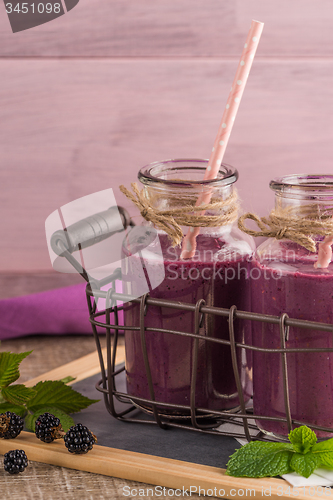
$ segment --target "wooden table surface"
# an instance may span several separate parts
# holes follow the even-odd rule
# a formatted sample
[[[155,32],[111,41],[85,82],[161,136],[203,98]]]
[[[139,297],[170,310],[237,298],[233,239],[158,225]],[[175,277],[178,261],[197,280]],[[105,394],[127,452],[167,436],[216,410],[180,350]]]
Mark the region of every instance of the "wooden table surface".
[[[139,498],[139,488],[146,490],[150,487],[146,484],[85,472],[30,461],[26,471],[18,476],[11,476],[3,471],[2,464],[2,457],[0,457],[0,488],[2,500],[45,500],[62,498],[79,500],[92,499],[130,499]],[[20,371],[21,375],[20,382],[25,382],[30,379],[87,354],[95,350],[95,343],[92,336],[32,336],[13,340],[1,341],[1,351],[21,352],[33,350],[32,354],[22,361]],[[123,489],[126,486],[133,490],[133,495],[125,496]],[[145,494],[144,498],[149,500],[157,497]],[[199,499],[198,495],[192,495],[191,499]],[[159,498],[172,498],[168,494]],[[13,449],[15,449],[15,444],[13,440]]]

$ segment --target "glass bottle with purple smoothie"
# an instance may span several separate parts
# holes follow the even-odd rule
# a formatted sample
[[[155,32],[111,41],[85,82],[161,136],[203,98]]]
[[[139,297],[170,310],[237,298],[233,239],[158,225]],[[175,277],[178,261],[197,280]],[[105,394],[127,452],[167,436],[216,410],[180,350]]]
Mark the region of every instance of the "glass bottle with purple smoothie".
[[[218,227],[211,226],[201,227],[196,240],[197,246],[194,258],[181,260],[181,245],[173,247],[166,233],[158,229],[156,246],[162,250],[165,275],[161,283],[150,291],[150,297],[195,304],[202,298],[206,305],[228,308],[235,304],[239,310],[250,310],[250,295],[248,275],[248,261],[254,250],[253,239],[240,231],[235,222]],[[194,312],[149,305],[145,316],[146,344],[156,402],[189,406],[193,349],[193,338],[175,334],[158,332],[157,329],[168,329],[190,333],[195,333]],[[203,181],[207,160],[185,160],[181,159],[153,163],[141,169],[137,176],[144,187],[144,194],[152,208],[164,211],[194,204],[200,195],[208,190],[211,195],[211,202],[233,200],[234,188],[239,173],[233,168],[223,164],[216,179]],[[227,319],[219,316],[205,315],[199,330],[202,338],[199,343],[196,389],[196,407],[214,410],[234,408],[238,406],[238,396],[232,368],[230,346],[205,341],[206,336],[229,340]],[[124,309],[127,390],[131,396],[150,399],[149,391],[139,332],[127,329],[140,324],[140,306],[129,302]],[[246,397],[249,398],[252,391],[252,378],[250,362],[244,348],[237,351],[239,372]],[[123,282],[126,283],[126,274],[137,277],[130,284],[128,292],[136,295],[136,284],[147,277],[133,258],[125,260],[127,269],[123,269]],[[237,342],[248,343],[251,339],[251,322],[235,320],[235,333]],[[133,256],[144,242],[129,237],[122,248],[124,257]],[[236,207],[225,206],[206,212],[206,216],[224,214]],[[172,414],[174,409],[163,407],[163,413]],[[152,227],[151,222],[144,222],[146,228]],[[182,227],[184,235],[190,227]],[[150,248],[153,261],[153,241]],[[184,409],[183,414],[188,415],[189,411]]]
[[[313,225],[312,236],[315,252],[308,250],[303,245],[287,239],[269,238],[258,247],[250,270],[252,308],[253,312],[280,315],[285,312],[292,318],[325,323],[333,323],[333,263],[329,263],[326,268],[317,265],[318,250],[324,237],[316,235],[316,224],[326,219],[331,219],[333,211],[333,176],[307,175],[292,175],[271,181],[270,186],[275,193],[275,213],[298,218],[296,231],[302,235],[302,221]],[[333,354],[328,352],[291,352],[286,354],[291,417],[295,428],[304,423],[313,426],[333,427]],[[286,418],[283,383],[281,353],[253,352],[253,402],[255,415]],[[333,347],[332,333],[293,327],[290,327],[288,339],[286,343],[287,348],[325,349]],[[256,322],[252,322],[253,342],[255,346],[273,349],[281,347],[279,329],[278,325]],[[256,423],[263,432],[285,437],[288,433],[287,423],[257,419]],[[329,433],[319,430],[315,432],[320,437],[329,437]]]

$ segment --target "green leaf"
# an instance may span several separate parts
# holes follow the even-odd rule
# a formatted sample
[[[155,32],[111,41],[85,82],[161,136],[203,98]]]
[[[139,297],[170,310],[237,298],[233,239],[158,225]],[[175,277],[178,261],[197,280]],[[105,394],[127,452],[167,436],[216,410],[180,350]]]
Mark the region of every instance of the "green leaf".
[[[309,452],[312,446],[317,442],[317,438],[315,433],[311,429],[306,426],[300,426],[289,433],[288,437],[290,441],[293,445],[294,449],[297,453],[305,454]]]
[[[32,388],[36,390],[36,395],[26,403],[28,409],[34,413],[40,410],[42,407],[49,406],[55,407],[66,413],[74,413],[78,412],[94,403],[98,402],[100,400],[92,400],[82,395],[67,385],[60,381],[42,381]]]
[[[27,352],[18,354],[7,352],[0,352],[0,387],[6,387],[18,379],[20,375],[19,370],[19,365],[23,359],[29,355],[32,351]]]
[[[227,474],[232,476],[241,477],[265,477],[270,476],[272,477],[292,472],[290,464],[291,458],[293,454],[293,448],[291,444],[287,443],[272,443],[256,441],[247,444],[235,452],[231,457],[227,465]]]
[[[308,478],[319,465],[319,458],[311,452],[306,454],[298,453],[293,453],[290,464],[293,470],[304,477]]]
[[[1,404],[0,405],[0,414],[4,413],[8,411],[12,412],[22,417],[24,417],[24,416],[26,412],[26,408],[23,406],[19,405],[15,405],[11,403],[3,403]]]
[[[35,423],[38,417],[42,414],[47,412],[51,414],[60,419],[60,422],[65,433],[71,426],[75,425],[73,418],[57,408],[49,406],[44,406],[37,411],[33,414],[29,414],[28,422],[26,418],[26,426],[35,433]]]
[[[35,420],[33,414],[29,413],[28,413],[25,418],[25,428],[29,431],[35,432]]]
[[[2,395],[5,400],[12,404],[19,405],[26,403],[30,399],[37,393],[34,389],[29,388],[22,384],[16,384],[2,389]]]
[[[326,466],[330,468],[333,468],[333,439],[329,439],[315,444],[312,448],[311,452],[318,457],[320,466],[321,465]]]
[[[68,376],[60,380],[65,384],[67,384],[77,379],[71,376]]]

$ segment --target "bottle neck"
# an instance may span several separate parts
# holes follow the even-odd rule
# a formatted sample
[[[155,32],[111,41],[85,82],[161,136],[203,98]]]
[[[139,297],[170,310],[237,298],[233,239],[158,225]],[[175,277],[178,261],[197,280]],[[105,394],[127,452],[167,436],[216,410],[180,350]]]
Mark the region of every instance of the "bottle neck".
[[[180,187],[174,189],[168,185],[158,184],[157,186],[153,184],[144,187],[145,196],[151,206],[156,210],[163,211],[178,209],[188,209],[197,205],[199,203],[212,205],[206,212],[206,215],[210,215],[217,216],[228,211],[235,200],[235,191],[233,185],[218,187],[197,186],[194,188]]]
[[[173,217],[180,227],[216,227],[232,223],[237,217],[237,197],[233,186],[238,177],[238,172],[232,167],[222,164],[216,178],[205,180],[205,176],[208,160],[192,159],[180,159],[153,163],[140,170],[138,177],[140,181],[144,186],[144,195],[151,209],[155,211],[155,216],[159,212],[167,216]],[[203,206],[203,210],[198,209]]]
[[[299,217],[305,217],[310,216],[314,218],[320,218],[324,215],[330,214],[333,215],[333,175],[320,175],[300,174],[298,175],[291,175],[272,180],[270,184],[271,189],[275,192],[275,210],[278,212],[288,211]]]

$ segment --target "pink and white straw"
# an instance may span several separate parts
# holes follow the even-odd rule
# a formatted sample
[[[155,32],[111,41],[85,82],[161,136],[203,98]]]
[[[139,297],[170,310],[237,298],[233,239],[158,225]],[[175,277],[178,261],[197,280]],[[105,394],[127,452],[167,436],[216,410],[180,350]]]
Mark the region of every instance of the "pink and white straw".
[[[205,173],[204,180],[215,179],[218,174],[228,142],[248,77],[263,29],[264,23],[253,20],[244,47],[223,115],[222,119]],[[181,258],[186,259],[192,258],[195,254],[196,248],[196,238],[201,228],[190,228],[183,241],[182,247]],[[197,201],[196,206],[209,203],[212,194],[208,192],[199,197]]]
[[[329,265],[332,259],[332,253],[333,235],[330,235],[325,237],[323,241],[319,243],[318,248],[318,258],[316,263],[315,261],[314,267],[317,269],[323,268],[324,269],[328,268]]]

